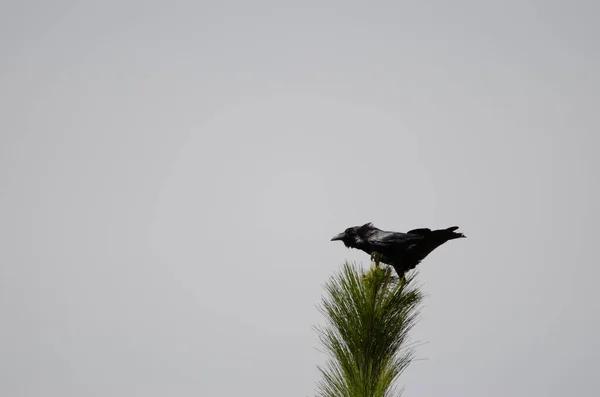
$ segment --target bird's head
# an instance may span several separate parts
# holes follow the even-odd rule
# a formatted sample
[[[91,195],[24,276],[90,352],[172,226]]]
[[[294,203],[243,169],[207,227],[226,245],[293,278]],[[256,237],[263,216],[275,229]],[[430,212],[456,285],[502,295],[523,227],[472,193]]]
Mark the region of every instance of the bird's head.
[[[347,228],[344,232],[340,233],[332,238],[331,241],[342,241],[346,247],[351,248],[358,248],[365,243],[365,230],[373,227],[372,223],[368,223],[361,226],[355,226]]]

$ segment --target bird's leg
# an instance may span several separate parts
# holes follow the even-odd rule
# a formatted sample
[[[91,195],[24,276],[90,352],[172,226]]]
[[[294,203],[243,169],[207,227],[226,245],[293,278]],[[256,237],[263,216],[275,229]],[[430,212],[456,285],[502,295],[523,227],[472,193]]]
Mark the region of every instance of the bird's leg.
[[[379,265],[381,257],[381,254],[377,252],[373,252],[371,255],[371,260],[375,263],[375,267],[378,269],[379,269]]]
[[[399,276],[399,281],[400,283],[405,284],[406,282],[406,272],[404,272],[400,278]]]

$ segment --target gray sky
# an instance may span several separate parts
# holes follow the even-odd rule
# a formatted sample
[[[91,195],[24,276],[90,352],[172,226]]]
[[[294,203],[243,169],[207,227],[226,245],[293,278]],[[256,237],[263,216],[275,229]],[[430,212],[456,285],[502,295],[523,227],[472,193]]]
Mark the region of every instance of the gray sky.
[[[371,221],[387,230],[459,225],[468,238],[443,245],[420,264],[420,280],[428,297],[412,339],[427,343],[416,350],[419,358],[400,380],[407,396],[516,397],[595,396],[599,395],[600,321],[596,243],[600,196],[598,175],[600,64],[598,6],[592,1],[412,1],[363,4],[307,1],[285,6],[275,1],[172,2],[108,0],[99,2],[10,0],[0,3],[0,315],[0,395],[9,397],[166,396],[314,396],[318,364],[325,361],[311,327],[324,321],[316,308],[325,282],[346,258],[368,264],[368,256],[328,240],[346,227]]]

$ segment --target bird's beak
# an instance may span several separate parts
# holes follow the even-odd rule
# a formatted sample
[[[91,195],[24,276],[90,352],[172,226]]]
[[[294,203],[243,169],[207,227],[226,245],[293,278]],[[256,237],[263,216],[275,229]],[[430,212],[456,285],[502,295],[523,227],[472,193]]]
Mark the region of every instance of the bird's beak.
[[[330,240],[332,241],[337,241],[341,240],[345,237],[345,233],[343,232],[335,236]]]

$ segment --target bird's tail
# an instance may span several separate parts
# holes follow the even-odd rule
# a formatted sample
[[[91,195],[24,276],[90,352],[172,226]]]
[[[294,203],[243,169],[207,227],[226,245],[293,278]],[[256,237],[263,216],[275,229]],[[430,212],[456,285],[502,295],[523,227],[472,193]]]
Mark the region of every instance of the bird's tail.
[[[444,240],[446,241],[459,238],[466,238],[466,237],[463,233],[457,232],[455,231],[460,227],[456,226],[454,226],[447,228],[433,231],[433,234],[436,234],[439,238]]]

